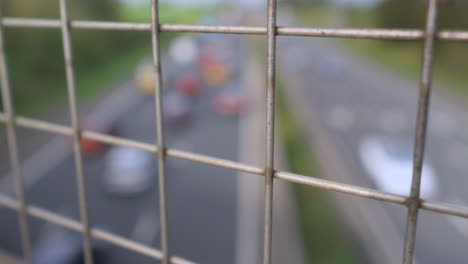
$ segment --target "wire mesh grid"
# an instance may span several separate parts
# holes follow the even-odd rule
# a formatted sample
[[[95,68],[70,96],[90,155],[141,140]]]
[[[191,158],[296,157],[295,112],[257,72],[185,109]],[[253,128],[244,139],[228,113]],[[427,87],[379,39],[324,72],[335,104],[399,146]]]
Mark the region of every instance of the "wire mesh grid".
[[[0,112],[0,121],[6,125],[7,138],[17,199],[0,194],[0,204],[18,212],[22,244],[24,263],[31,263],[31,245],[28,223],[28,215],[80,232],[82,236],[86,264],[93,263],[90,242],[91,236],[161,261],[163,263],[195,263],[170,254],[169,249],[165,176],[165,158],[168,156],[235,170],[265,177],[264,191],[264,215],[263,264],[271,264],[272,217],[273,180],[282,180],[377,200],[403,205],[408,209],[403,250],[403,264],[411,264],[413,260],[416,230],[419,209],[468,218],[468,207],[420,199],[420,186],[428,117],[435,40],[456,41],[468,41],[468,31],[437,30],[437,0],[428,0],[425,30],[321,28],[280,27],[276,25],[276,0],[268,0],[268,8],[267,25],[263,27],[243,26],[165,24],[160,24],[158,17],[158,0],[151,0],[152,18],[151,23],[136,23],[70,20],[68,15],[67,0],[60,0],[60,19],[39,19],[8,17],[0,17],[0,72],[4,112]],[[400,40],[424,40],[424,49],[421,70],[416,123],[411,191],[409,197],[382,192],[372,189],[330,181],[284,171],[275,170],[273,160],[274,148],[276,36],[333,37],[342,38]],[[180,32],[265,35],[267,42],[266,100],[267,108],[266,114],[265,161],[264,168],[224,159],[166,147],[163,133],[160,41],[159,32]],[[149,31],[152,35],[153,67],[156,78],[154,83],[155,97],[157,140],[155,145],[80,129],[78,122],[75,81],[71,37],[71,31],[75,29]],[[161,249],[156,249],[89,225],[87,211],[86,184],[83,172],[82,155],[80,145],[81,138],[90,139],[109,144],[132,147],[155,153],[159,167],[159,185],[161,228]],[[3,27],[57,28],[61,29],[66,71],[71,127],[15,115],[11,97],[3,35]],[[15,129],[17,126],[65,135],[72,137],[79,200],[80,222],[36,206],[26,203]]]

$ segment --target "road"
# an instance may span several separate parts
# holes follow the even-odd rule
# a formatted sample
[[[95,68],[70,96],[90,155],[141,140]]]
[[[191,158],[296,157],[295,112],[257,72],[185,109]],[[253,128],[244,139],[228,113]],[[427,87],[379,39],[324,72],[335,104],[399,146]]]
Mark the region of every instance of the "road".
[[[236,201],[237,183],[235,171],[167,157],[167,176],[169,223],[169,235],[172,254],[201,263],[234,263],[236,229]],[[101,175],[105,172],[104,156],[84,158],[85,175],[87,179],[89,210],[91,224],[146,244],[160,248],[159,216],[157,184],[146,193],[136,198],[116,198],[106,193],[103,188]],[[205,88],[202,96],[193,101],[193,121],[185,127],[166,127],[166,138],[168,146],[188,151],[237,161],[239,117],[215,115],[211,107],[211,97],[222,88]],[[47,209],[79,220],[73,157],[69,152],[63,161],[39,179],[30,184],[27,189],[27,199],[34,204]],[[150,143],[155,143],[154,102],[151,96],[138,95],[135,103],[116,120],[122,137]],[[16,212],[6,208],[0,208],[1,221],[0,228],[0,247],[19,256],[19,234],[16,227]],[[113,250],[108,263],[154,263],[154,261],[137,255],[125,250]],[[33,242],[37,243],[44,234],[57,228],[43,222],[31,218]],[[236,78],[231,85],[239,85],[240,80]]]
[[[386,136],[411,142],[407,146],[411,151],[414,134],[418,83],[404,79],[400,76],[390,72],[382,66],[346,51],[334,41],[295,37],[281,37],[278,44],[278,54],[283,70],[293,73],[297,86],[288,89],[300,89],[308,106],[301,111],[312,113],[318,120],[309,119],[304,122],[316,122],[310,126],[320,126],[330,139],[334,148],[344,163],[339,165],[347,170],[347,177],[343,182],[371,188],[377,188],[359,158],[359,146],[365,138],[373,136]],[[468,164],[465,160],[468,153],[468,120],[465,109],[435,91],[432,96],[426,151],[426,157],[436,172],[438,183],[438,189],[434,200],[468,205],[468,195],[466,191]],[[468,255],[465,249],[468,245],[468,220],[441,215],[421,210],[417,232],[416,259],[419,263],[466,263]],[[388,214],[392,227],[376,225],[381,229],[396,230],[402,240],[405,231],[406,209],[401,206],[360,199],[359,202],[377,204]],[[400,247],[400,254],[394,258],[393,263],[400,263],[403,244],[395,246]],[[284,76],[286,85],[289,77]]]
[[[233,259],[234,255],[235,198],[236,188],[235,171],[168,158],[167,166],[169,203],[168,203],[171,245],[173,254],[202,263],[218,263]],[[104,192],[100,176],[104,171],[104,155],[96,158],[85,158],[84,165],[87,178],[90,219],[93,225],[102,227],[125,237],[134,236],[135,240],[159,247],[158,204],[157,186],[142,196],[133,199],[117,198],[110,196]],[[167,129],[167,141],[169,145],[181,149],[235,160],[237,156],[237,118],[224,118],[216,115],[211,111],[208,94],[195,103],[195,120],[184,130]],[[63,162],[42,179],[28,188],[27,194],[28,200],[41,207],[78,219],[78,211],[73,158],[70,154]],[[142,96],[141,101],[121,118],[118,122],[124,137],[152,143],[155,139],[152,98]],[[13,211],[2,207],[2,219],[11,218],[8,222],[2,222],[0,244],[9,251],[18,252],[14,240],[18,238],[17,229],[10,228],[16,220]],[[139,237],[135,226],[138,221],[148,221],[154,223],[154,236],[150,238]],[[33,240],[36,240],[44,224],[33,220]],[[110,263],[128,263],[121,255],[124,251],[117,252]],[[224,135],[232,140],[226,140],[218,135]]]

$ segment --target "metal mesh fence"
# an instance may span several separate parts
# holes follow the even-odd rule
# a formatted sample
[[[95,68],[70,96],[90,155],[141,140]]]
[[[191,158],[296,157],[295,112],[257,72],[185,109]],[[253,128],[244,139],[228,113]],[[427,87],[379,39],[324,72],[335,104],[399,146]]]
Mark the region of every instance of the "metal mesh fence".
[[[468,41],[468,31],[437,30],[437,0],[428,0],[427,14],[425,30],[320,28],[278,27],[276,23],[276,0],[268,0],[268,14],[267,25],[262,27],[244,26],[160,24],[158,17],[158,0],[152,0],[152,23],[135,23],[69,20],[66,0],[60,0],[60,20],[0,17],[0,71],[4,112],[0,112],[0,122],[5,123],[12,169],[17,197],[16,199],[0,194],[0,204],[17,211],[19,216],[24,263],[31,263],[31,245],[28,223],[28,216],[32,216],[82,233],[86,264],[92,264],[91,236],[159,260],[163,263],[194,263],[170,254],[168,242],[168,232],[165,177],[165,160],[168,156],[249,173],[265,177],[264,215],[263,264],[271,264],[272,214],[273,185],[275,180],[282,180],[392,203],[400,204],[408,208],[403,256],[403,264],[412,264],[415,245],[415,237],[419,209],[468,218],[468,208],[452,204],[448,204],[420,199],[420,186],[428,117],[435,40],[454,41]],[[424,49],[421,72],[415,136],[412,183],[410,197],[386,193],[372,189],[276,170],[273,162],[274,146],[276,42],[278,36],[328,37],[366,39],[405,40],[424,40]],[[159,32],[183,32],[261,35],[266,36],[267,43],[266,102],[267,106],[265,147],[265,163],[263,168],[210,156],[174,149],[165,145],[162,117],[161,59]],[[78,122],[74,69],[71,38],[71,30],[109,30],[150,31],[152,35],[153,59],[155,77],[155,96],[157,139],[156,144],[149,144],[80,129]],[[161,228],[161,249],[156,249],[100,229],[91,227],[88,220],[85,178],[83,174],[83,164],[80,143],[81,138],[90,139],[113,145],[128,146],[155,153],[159,167],[159,184]],[[3,35],[3,27],[58,28],[62,33],[71,123],[71,127],[15,115],[11,97]],[[27,203],[25,202],[24,186],[18,154],[17,140],[15,131],[17,126],[70,136],[73,140],[73,146],[81,221],[77,221]]]

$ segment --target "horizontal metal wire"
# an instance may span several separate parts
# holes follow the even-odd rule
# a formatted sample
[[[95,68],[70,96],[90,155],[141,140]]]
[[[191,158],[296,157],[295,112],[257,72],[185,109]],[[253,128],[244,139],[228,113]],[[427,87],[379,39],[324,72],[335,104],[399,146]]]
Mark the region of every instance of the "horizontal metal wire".
[[[323,180],[307,176],[294,174],[286,172],[276,172],[276,178],[284,180],[307,185],[362,197],[385,201],[400,204],[405,204],[407,197],[385,193],[357,186],[349,185],[341,183]],[[79,222],[38,207],[33,205],[27,205],[27,211],[30,215],[56,224],[66,228],[81,232],[83,228]],[[424,210],[449,215],[460,217],[468,219],[468,207],[460,205],[431,201],[421,200],[419,207]],[[95,237],[126,248],[125,243],[131,243],[135,247],[139,248],[137,251],[151,257],[158,258],[157,255],[162,253],[158,250],[150,248],[133,241],[120,237],[99,229],[93,228],[91,234]],[[19,201],[3,194],[0,194],[0,205],[16,210],[19,208]],[[115,242],[114,239],[107,237],[117,237],[127,242]],[[193,263],[191,262],[183,262],[182,259],[172,263]],[[370,196],[365,194],[367,192],[374,193]],[[304,181],[304,178],[310,178],[311,180]],[[171,259],[180,259],[174,257]],[[401,199],[405,200],[402,203]]]
[[[109,144],[132,147],[155,153],[165,149],[165,154],[173,157],[254,174],[266,176],[265,179],[274,178],[367,198],[399,204],[413,208],[413,215],[417,215],[418,208],[449,215],[468,218],[468,207],[457,205],[422,200],[415,202],[413,198],[383,192],[368,188],[320,179],[293,173],[273,170],[272,166],[263,168],[205,155],[174,149],[161,147],[151,144],[86,130],[78,130],[74,121],[74,128],[49,122],[23,117],[12,117],[0,111],[0,121],[11,125],[13,123],[18,126],[75,137],[75,140],[82,138],[90,139]],[[296,27],[278,27],[274,21],[275,13],[269,12],[269,27],[247,26],[165,24],[158,25],[159,32],[182,32],[258,35],[268,36],[269,42],[272,48],[269,52],[269,68],[274,73],[274,54],[275,50],[274,45],[276,36],[328,37],[341,38],[394,40],[423,40],[429,37],[423,30],[413,29],[388,29],[328,28]],[[94,237],[162,261],[165,253],[161,251],[96,228],[88,229],[86,223],[77,221],[32,205],[26,207],[26,213],[30,215],[85,234],[89,234]],[[77,29],[100,30],[147,31],[155,30],[151,23],[140,23],[101,21],[84,21],[77,20],[69,22],[70,27]],[[0,24],[7,27],[48,28],[64,29],[63,21],[56,19],[45,19],[9,17],[0,19]],[[468,31],[443,30],[432,31],[431,38],[452,41],[468,41]],[[271,211],[265,210],[265,263],[269,263],[269,246],[268,242],[271,238]],[[0,194],[0,204],[18,211],[25,208],[20,201]],[[170,257],[171,263],[194,263],[177,257]],[[271,142],[266,149],[267,153],[273,153],[273,143]],[[408,252],[404,255],[412,257],[411,241]],[[274,75],[268,80],[273,80],[273,84],[267,86],[274,88]],[[266,193],[266,200],[270,199],[273,195]],[[274,5],[270,4],[269,11],[275,10]],[[69,38],[68,23],[65,32]],[[414,240],[414,233],[410,238]],[[277,3],[273,0],[269,3]],[[267,122],[267,126],[273,122]],[[266,203],[265,208],[269,209]]]
[[[349,28],[323,28],[301,27],[282,27],[278,26],[276,32],[277,35],[290,36],[323,37],[370,39],[401,40],[420,40],[424,39],[424,31],[416,29],[383,29],[371,28],[367,29]],[[267,35],[267,28],[260,26],[234,26],[212,25],[163,24],[160,24],[160,31],[165,32],[181,32],[204,33],[234,34],[263,35]],[[71,22],[72,28],[83,29],[106,30],[151,31],[151,23],[112,22],[106,21],[89,21],[75,20]],[[2,26],[11,27],[53,28],[60,28],[60,20],[52,19],[21,18],[11,17],[6,17],[1,20]],[[458,41],[468,41],[468,31],[450,30],[442,30],[436,33],[436,38],[441,40]]]
[[[420,208],[430,211],[436,212],[449,215],[457,216],[465,218],[468,218],[468,207],[457,205],[438,202],[425,201],[421,201]]]
[[[206,164],[235,170],[259,175],[263,174],[263,169],[253,166],[228,160],[205,155],[169,148],[165,150],[167,155],[178,158]],[[113,145],[133,147],[136,148],[151,152],[158,152],[158,148],[156,145],[118,137],[87,130],[82,130],[81,133],[83,138],[90,139],[100,142]],[[72,136],[73,132],[72,128],[62,125],[40,120],[20,116],[16,116],[14,119],[15,125],[22,127],[65,135]],[[0,112],[0,122],[7,122],[7,119],[4,113]]]
[[[92,236],[120,247],[132,250],[136,252],[155,259],[161,259],[162,255],[161,251],[142,244],[128,239],[98,228],[91,228],[91,234]],[[65,228],[79,232],[83,232],[84,228],[83,224],[75,220],[33,205],[28,205],[26,209],[28,214],[39,219],[50,222]],[[20,201],[2,194],[0,194],[0,204],[14,210],[19,210],[20,206]],[[175,256],[171,258],[171,263],[176,264],[196,264],[193,262]]]
[[[215,166],[227,168],[235,170],[259,175],[263,175],[263,169],[253,166],[241,163],[223,159],[195,153],[179,150],[168,148],[166,153],[170,156],[182,159],[190,160],[191,161],[203,163]]]
[[[140,142],[133,140],[126,139],[104,134],[91,131],[83,131],[82,133],[82,137],[88,139],[90,139],[104,143],[115,145],[132,147],[144,150],[151,152],[156,152],[158,151],[158,147],[152,144]]]
[[[363,187],[325,180],[309,176],[282,171],[276,171],[274,176],[275,178],[292,182],[353,195],[378,200],[385,201],[397,204],[406,204],[408,197],[383,192]],[[206,164],[210,165],[263,176],[264,172],[263,168],[233,161],[176,149],[168,148],[166,154],[173,157]],[[126,139],[90,131],[82,131],[82,137],[113,145],[127,146],[136,148],[151,152],[158,152],[157,146],[147,143],[140,142],[135,140]],[[13,119],[17,126],[72,136],[72,129],[66,126],[24,117],[17,117]],[[468,218],[468,207],[429,201],[421,201],[420,207],[427,210],[461,217]],[[0,112],[0,122],[7,122],[5,114]],[[8,201],[0,201],[4,205],[8,206]]]
[[[311,186],[319,187],[319,188],[331,190],[354,195],[372,199],[386,201],[399,204],[405,204],[407,199],[403,196],[392,194],[382,192],[367,188],[335,182],[312,177],[293,173],[280,171],[281,172],[276,172],[275,178],[282,179],[288,181]]]

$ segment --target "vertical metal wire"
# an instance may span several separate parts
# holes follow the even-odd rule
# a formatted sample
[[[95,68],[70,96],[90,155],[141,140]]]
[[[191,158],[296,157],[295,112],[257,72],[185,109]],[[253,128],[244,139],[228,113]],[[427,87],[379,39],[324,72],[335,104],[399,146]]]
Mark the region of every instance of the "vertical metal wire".
[[[408,206],[408,210],[403,257],[403,264],[411,264],[413,260],[414,251],[420,199],[420,188],[426,136],[428,117],[430,98],[432,71],[434,52],[435,36],[437,20],[437,0],[429,0],[426,22],[424,50],[422,61],[422,70],[420,82],[417,116],[416,124],[414,150],[413,163],[413,171],[411,189]]]
[[[153,58],[155,81],[155,97],[154,95],[156,118],[157,142],[159,151],[158,152],[159,189],[161,233],[161,247],[163,255],[161,260],[163,264],[168,264],[170,258],[169,254],[168,237],[167,209],[166,188],[165,160],[166,154],[162,113],[162,89],[161,62],[160,49],[159,26],[158,0],[152,0],[152,19],[151,23],[152,39]]]
[[[7,66],[6,56],[3,33],[3,26],[0,22],[0,68],[1,88],[2,101],[6,118],[6,128],[8,145],[12,174],[14,178],[15,191],[20,205],[18,212],[24,263],[31,263],[31,244],[28,220],[26,209],[26,204],[24,186],[24,181],[20,166],[18,148],[16,136],[16,126],[13,120],[15,115],[13,106]],[[0,19],[2,18],[1,9],[0,11]]]
[[[276,37],[276,0],[268,0],[268,7],[267,30],[267,80],[266,103],[267,107],[266,112],[266,144],[265,153],[265,187],[264,222],[264,231],[263,264],[271,264],[272,232],[272,218],[273,196],[273,184],[274,162],[274,143],[275,109],[275,85]]]
[[[85,264],[93,264],[91,248],[90,229],[87,206],[86,189],[86,180],[84,176],[81,145],[81,134],[79,128],[77,109],[76,91],[74,71],[70,28],[71,28],[68,15],[67,0],[60,0],[60,10],[62,35],[66,73],[70,116],[73,130],[73,146],[78,192],[79,206],[81,221],[83,225],[83,234],[82,232],[83,241]]]

